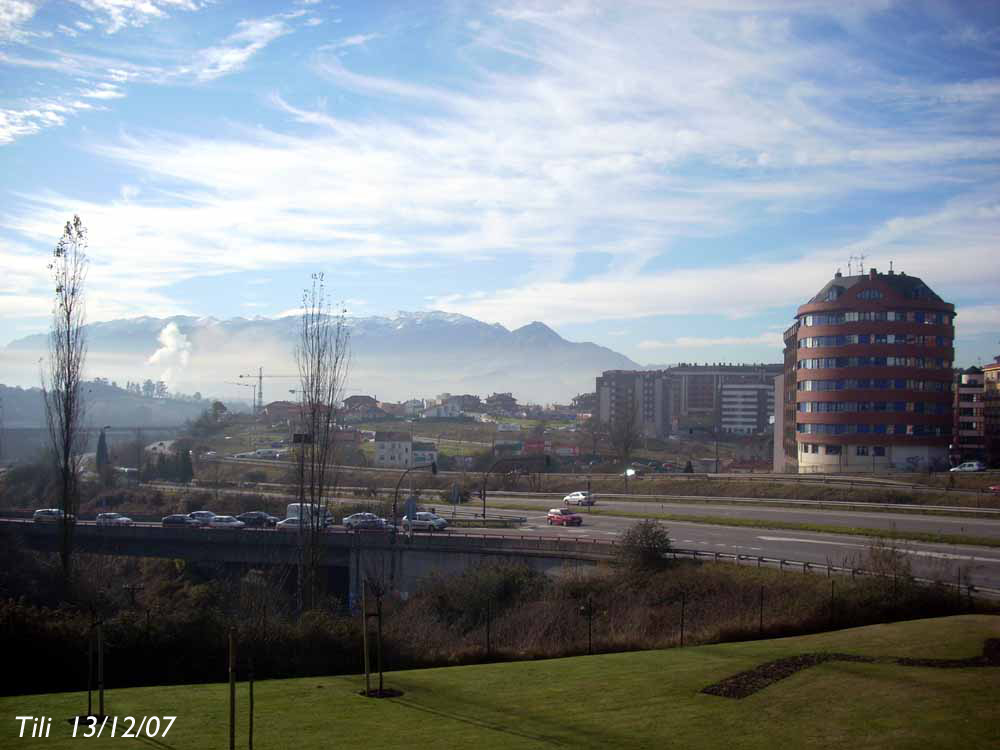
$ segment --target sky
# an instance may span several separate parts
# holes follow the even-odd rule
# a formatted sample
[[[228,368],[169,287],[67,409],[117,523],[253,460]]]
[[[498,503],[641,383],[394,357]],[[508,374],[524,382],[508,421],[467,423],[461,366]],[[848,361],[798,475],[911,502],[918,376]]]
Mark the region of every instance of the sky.
[[[780,361],[781,337],[797,310],[839,270],[873,267],[916,275],[957,308],[956,365],[990,362],[1000,351],[1000,3],[789,0],[466,2],[235,3],[224,0],[0,0],[0,345],[48,329],[54,291],[46,264],[67,220],[78,213],[89,230],[87,316],[91,322],[144,315],[279,316],[296,308],[312,273],[319,271],[351,315],[392,315],[398,310],[445,310],[513,328],[539,319],[570,340],[595,341],[643,363]]]

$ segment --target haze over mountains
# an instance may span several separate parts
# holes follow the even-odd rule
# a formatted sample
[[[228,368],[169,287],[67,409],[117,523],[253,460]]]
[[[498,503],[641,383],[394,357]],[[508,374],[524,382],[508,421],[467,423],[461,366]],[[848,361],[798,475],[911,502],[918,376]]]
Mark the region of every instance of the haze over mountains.
[[[612,350],[592,343],[567,341],[543,323],[535,322],[514,330],[457,314],[438,312],[401,312],[393,317],[347,318],[350,333],[351,363],[347,385],[348,393],[366,393],[384,401],[433,396],[443,392],[485,394],[511,391],[519,400],[540,403],[565,402],[578,393],[594,390],[594,378],[606,369],[641,369],[640,365]],[[263,367],[265,376],[296,376],[264,378],[264,402],[289,397],[288,390],[298,387],[293,351],[299,336],[300,317],[219,319],[179,316],[167,318],[144,317],[88,324],[87,377],[102,376],[123,384],[125,380],[164,379],[172,390],[250,398],[251,390],[228,384]],[[6,385],[38,385],[38,359],[47,349],[47,335],[37,334],[11,342],[3,352]]]

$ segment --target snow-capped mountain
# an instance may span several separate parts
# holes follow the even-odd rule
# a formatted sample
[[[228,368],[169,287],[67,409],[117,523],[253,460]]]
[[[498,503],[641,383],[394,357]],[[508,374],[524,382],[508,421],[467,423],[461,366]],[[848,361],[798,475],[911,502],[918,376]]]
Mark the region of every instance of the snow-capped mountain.
[[[623,355],[592,343],[568,341],[543,323],[534,322],[512,331],[499,324],[489,324],[457,313],[433,312],[400,312],[392,317],[347,318],[351,355],[348,389],[388,400],[432,396],[442,392],[481,394],[510,391],[522,401],[565,402],[578,393],[594,390],[594,379],[606,369],[639,369],[638,365]],[[124,380],[158,376],[174,382],[174,390],[251,395],[226,385],[259,370],[275,377],[264,380],[265,402],[287,397],[287,391],[296,387],[295,378],[282,376],[295,374],[294,349],[299,336],[299,317],[217,319],[208,317],[178,316],[166,318],[143,317],[88,324],[88,374]],[[48,338],[41,333],[14,341],[5,350],[11,354],[45,351]]]

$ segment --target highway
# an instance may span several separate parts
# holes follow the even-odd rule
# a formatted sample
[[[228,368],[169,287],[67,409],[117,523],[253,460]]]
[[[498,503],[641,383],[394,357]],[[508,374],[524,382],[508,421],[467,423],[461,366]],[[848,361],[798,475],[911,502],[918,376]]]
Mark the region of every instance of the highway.
[[[683,549],[774,558],[865,569],[871,567],[866,558],[873,542],[870,538],[850,535],[729,527],[686,522],[665,522],[674,546]],[[908,557],[913,575],[953,583],[960,579],[963,584],[1000,589],[1000,549],[967,545],[948,545],[912,542],[895,542],[892,547]],[[518,538],[548,537],[575,538],[584,541],[617,542],[635,519],[610,516],[585,516],[583,526],[567,528],[548,526],[544,512],[527,513],[527,523],[514,529],[489,531],[473,528],[454,529],[445,533],[482,536],[500,536]],[[195,534],[232,534],[232,530],[190,529]],[[237,532],[243,534],[276,534],[285,532],[249,529]],[[26,519],[3,519],[0,524],[32,522]],[[441,515],[448,518],[447,508],[438,508]],[[160,526],[156,523],[137,523],[136,526]],[[80,520],[81,524],[91,525],[94,521]]]
[[[808,524],[854,528],[873,528],[889,531],[902,531],[987,537],[1000,539],[1000,516],[981,518],[976,517],[880,512],[848,511],[792,507],[788,508],[745,504],[738,505],[726,504],[729,498],[705,498],[706,502],[614,500],[598,498],[595,508],[605,513],[620,511],[632,514],[670,514],[759,521],[764,522]],[[487,504],[496,507],[505,505],[531,506],[541,512],[561,504],[557,499],[540,499],[490,493]],[[587,507],[573,509],[587,518]]]

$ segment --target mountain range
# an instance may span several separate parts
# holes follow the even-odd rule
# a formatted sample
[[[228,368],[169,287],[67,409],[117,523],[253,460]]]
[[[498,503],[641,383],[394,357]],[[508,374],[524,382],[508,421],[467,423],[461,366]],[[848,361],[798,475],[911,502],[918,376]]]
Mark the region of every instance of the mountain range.
[[[400,312],[393,317],[353,317],[345,319],[352,354],[346,391],[371,395],[383,401],[434,396],[443,392],[485,395],[494,392],[512,392],[521,402],[566,402],[578,393],[593,391],[596,377],[608,369],[641,369],[640,365],[613,350],[587,342],[570,342],[540,321],[512,330],[459,314],[432,312]],[[264,369],[264,402],[286,398],[289,390],[298,387],[293,350],[300,334],[300,317],[219,319],[208,317],[178,316],[163,318],[143,317],[88,324],[88,376],[100,376],[115,380],[164,380],[176,391],[252,396],[229,383],[253,384],[259,367]],[[5,357],[34,363],[33,383],[37,383],[37,359],[47,346],[47,335],[35,334],[11,342],[4,351]]]

